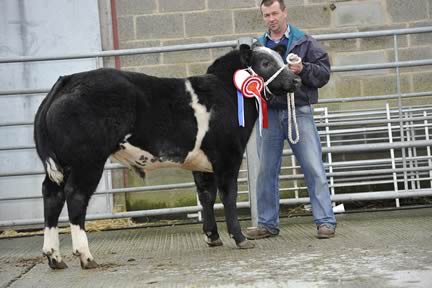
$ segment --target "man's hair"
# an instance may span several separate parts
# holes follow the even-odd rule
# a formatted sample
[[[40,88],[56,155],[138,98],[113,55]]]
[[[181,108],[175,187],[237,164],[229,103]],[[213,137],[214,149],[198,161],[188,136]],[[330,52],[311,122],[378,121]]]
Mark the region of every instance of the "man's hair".
[[[263,5],[267,7],[272,5],[275,2],[279,2],[281,10],[284,10],[286,6],[285,7],[284,0],[262,0],[260,6],[261,7]]]

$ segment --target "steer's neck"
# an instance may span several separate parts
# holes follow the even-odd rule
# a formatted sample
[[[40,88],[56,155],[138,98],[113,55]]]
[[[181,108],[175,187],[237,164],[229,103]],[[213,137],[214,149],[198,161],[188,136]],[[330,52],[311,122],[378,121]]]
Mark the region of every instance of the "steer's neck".
[[[216,76],[222,82],[224,87],[229,91],[230,95],[237,104],[237,96],[236,89],[233,82],[233,76],[235,72],[239,69],[244,69],[240,61],[240,56],[238,50],[234,50],[218,59],[210,66],[207,72]],[[249,98],[244,98],[244,107],[245,127],[242,127],[239,129],[242,143],[245,147],[249,138],[258,116],[257,105],[255,99]]]

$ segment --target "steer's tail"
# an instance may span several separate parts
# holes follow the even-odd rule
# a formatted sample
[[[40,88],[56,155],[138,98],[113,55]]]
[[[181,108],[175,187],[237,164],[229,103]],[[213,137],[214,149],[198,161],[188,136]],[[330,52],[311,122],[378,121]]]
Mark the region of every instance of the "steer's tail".
[[[58,93],[62,88],[65,85],[67,77],[59,77],[59,78],[50,91],[44,99],[39,107],[35,117],[34,126],[34,138],[37,152],[40,158],[43,163],[45,170],[50,179],[55,182],[59,185],[63,182],[63,170],[59,163],[55,154],[52,148],[48,129],[47,125],[46,116],[49,109],[53,102],[57,97]]]

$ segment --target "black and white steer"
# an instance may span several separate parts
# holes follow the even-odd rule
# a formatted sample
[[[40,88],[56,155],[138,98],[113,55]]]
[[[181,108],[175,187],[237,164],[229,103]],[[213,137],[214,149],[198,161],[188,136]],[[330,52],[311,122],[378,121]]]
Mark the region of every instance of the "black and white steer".
[[[249,67],[266,80],[279,71],[279,75],[267,86],[276,95],[285,95],[300,85],[300,79],[286,68],[279,54],[267,48],[242,45],[239,50],[234,50],[219,58],[209,67],[206,75],[191,77],[184,79],[160,78],[138,73],[126,72],[109,69],[101,69],[60,77],[43,101],[36,114],[34,134],[38,154],[44,164],[46,176],[42,186],[45,222],[43,254],[47,256],[50,268],[57,269],[67,268],[60,253],[58,229],[58,217],[66,200],[72,236],[73,254],[79,256],[82,268],[93,268],[97,266],[89,249],[85,228],[85,220],[87,205],[99,182],[107,159],[111,155],[120,160],[143,176],[146,170],[168,167],[179,167],[192,170],[202,206],[204,219],[203,229],[209,246],[222,246],[216,224],[213,209],[218,189],[223,203],[228,231],[239,248],[253,248],[253,244],[247,241],[241,231],[236,209],[237,187],[237,177],[246,145],[257,117],[256,102],[251,98],[245,99],[244,108],[246,127],[238,127],[236,89],[233,84],[233,75],[236,70]]]

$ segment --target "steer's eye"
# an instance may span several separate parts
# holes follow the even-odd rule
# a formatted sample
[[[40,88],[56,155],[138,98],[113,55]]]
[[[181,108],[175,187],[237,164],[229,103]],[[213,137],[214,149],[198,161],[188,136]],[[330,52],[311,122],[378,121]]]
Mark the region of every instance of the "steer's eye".
[[[267,61],[263,61],[262,64],[262,65],[264,68],[268,68],[270,65],[271,64]]]

